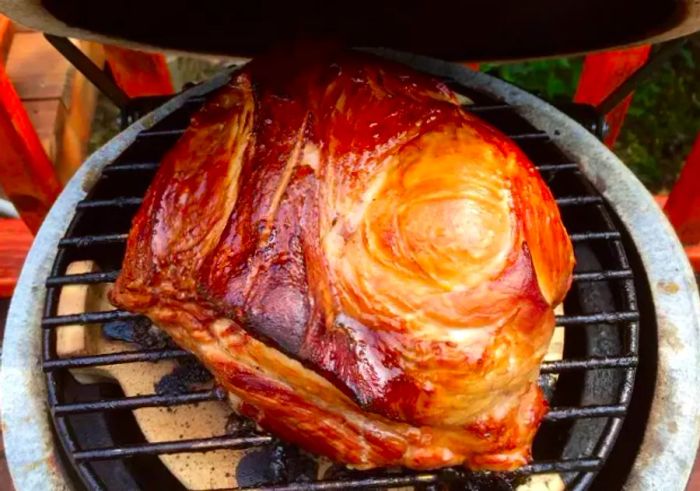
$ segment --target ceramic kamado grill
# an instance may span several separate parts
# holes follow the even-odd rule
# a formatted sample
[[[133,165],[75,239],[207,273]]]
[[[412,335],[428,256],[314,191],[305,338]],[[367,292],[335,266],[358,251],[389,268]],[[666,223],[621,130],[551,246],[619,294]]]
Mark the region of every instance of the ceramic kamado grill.
[[[700,27],[700,4],[696,1],[620,0],[505,2],[357,2],[351,5],[322,2],[176,2],[163,0],[108,2],[81,0],[0,0],[0,11],[23,24],[42,31],[84,73],[124,108],[125,129],[88,159],[69,182],[44,221],[28,257],[10,307],[3,348],[1,388],[5,452],[17,490],[102,489],[357,489],[684,490],[700,437],[700,305],[692,271],[670,225],[640,181],[599,141],[604,124],[587,109],[561,111],[539,98],[491,76],[469,70],[458,61],[509,60],[587,52],[645,42],[662,43],[648,64],[659,63],[674,41]],[[509,136],[530,158],[553,193],[575,248],[576,268],[540,378],[551,408],[535,439],[532,463],[513,473],[472,473],[460,468],[418,472],[400,469],[354,471],[308,455],[231,414],[224,394],[191,355],[175,346],[144,318],[110,306],[105,294],[119,273],[130,223],[165,153],[173,146],[208,95],[225,83],[233,67],[170,98],[125,101],[67,40],[69,36],[139,48],[212,55],[250,57],[273,45],[302,37],[331,37],[444,79],[465,100],[465,107]],[[612,106],[626,94],[618,93],[607,103]]]

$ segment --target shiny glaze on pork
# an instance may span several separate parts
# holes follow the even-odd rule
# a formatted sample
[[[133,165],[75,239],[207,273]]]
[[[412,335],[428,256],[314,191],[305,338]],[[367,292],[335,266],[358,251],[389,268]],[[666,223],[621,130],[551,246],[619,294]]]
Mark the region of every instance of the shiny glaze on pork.
[[[130,231],[123,270],[110,297],[117,306],[147,315],[209,368],[240,411],[271,432],[306,449],[359,468],[401,465],[422,470],[461,463],[473,469],[509,470],[528,462],[532,440],[547,407],[536,379],[554,327],[553,307],[562,301],[570,283],[574,255],[551,194],[526,156],[504,135],[461,108],[455,95],[440,81],[370,55],[342,50],[306,55],[290,52],[256,59],[234,75],[193,118],[190,127],[164,159]]]

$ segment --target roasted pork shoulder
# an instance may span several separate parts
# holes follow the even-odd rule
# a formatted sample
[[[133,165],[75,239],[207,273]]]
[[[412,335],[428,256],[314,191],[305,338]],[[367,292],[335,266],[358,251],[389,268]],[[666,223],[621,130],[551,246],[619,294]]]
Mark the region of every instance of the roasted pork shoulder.
[[[561,302],[570,284],[573,262],[572,248],[551,194],[532,164],[511,140],[461,107],[445,83],[396,64],[354,51],[330,51],[306,56],[291,53],[265,56],[246,65],[195,114],[187,131],[165,157],[130,230],[124,264],[110,297],[117,307],[144,314],[200,359],[225,389],[238,412],[255,420],[263,428],[306,449],[359,469],[400,465],[419,470],[461,464],[473,469],[511,470],[528,462],[533,437],[547,408],[536,379],[554,327],[553,308]]]

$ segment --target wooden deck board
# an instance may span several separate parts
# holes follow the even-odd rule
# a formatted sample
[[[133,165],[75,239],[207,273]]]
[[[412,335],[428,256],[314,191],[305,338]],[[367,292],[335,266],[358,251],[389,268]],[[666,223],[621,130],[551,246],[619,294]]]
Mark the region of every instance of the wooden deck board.
[[[0,63],[6,63],[8,53],[16,30],[13,22],[12,22],[6,17],[0,14]]]
[[[18,94],[23,101],[57,98],[61,98],[64,93],[67,73],[69,66],[68,61],[46,41],[42,33],[34,32],[23,32],[15,34],[9,54],[7,64],[7,74],[12,81]]]
[[[51,160],[55,162],[56,154],[56,142],[57,130],[59,127],[62,107],[60,101],[56,99],[47,99],[49,100],[29,101],[23,101],[23,104],[32,123],[47,154]]]
[[[81,74],[65,60],[59,52],[38,32],[19,30],[15,35],[9,54],[7,65],[7,73],[26,109],[47,154],[54,164],[59,182],[65,184],[85,159],[97,97],[97,89]],[[84,41],[76,41],[82,51],[99,66],[104,65],[104,49],[100,44]]]

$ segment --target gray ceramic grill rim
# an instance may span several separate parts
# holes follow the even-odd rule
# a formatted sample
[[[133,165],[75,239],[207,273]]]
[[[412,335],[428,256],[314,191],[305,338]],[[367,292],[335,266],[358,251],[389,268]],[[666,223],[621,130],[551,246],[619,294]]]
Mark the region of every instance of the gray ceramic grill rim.
[[[629,490],[683,490],[693,465],[700,434],[700,300],[692,270],[671,226],[646,189],[614,155],[580,125],[538,98],[490,76],[473,72],[462,66],[425,57],[385,50],[373,50],[381,55],[410,65],[419,70],[455,80],[503,99],[537,127],[547,132],[558,146],[580,163],[583,172],[610,203],[628,230],[646,271],[657,317],[658,331],[658,362],[655,392],[644,440],[626,485]],[[54,205],[41,228],[29,253],[11,303],[6,326],[0,375],[0,402],[6,456],[17,491],[70,489],[70,484],[60,463],[48,413],[45,380],[41,373],[41,320],[46,291],[45,283],[58,250],[58,242],[64,235],[78,202],[84,199],[100,175],[102,168],[111,162],[134,141],[139,132],[149,128],[178,108],[190,97],[204,94],[227,81],[227,74],[222,74],[178,96],[135,123],[90,157],[70,181]]]

